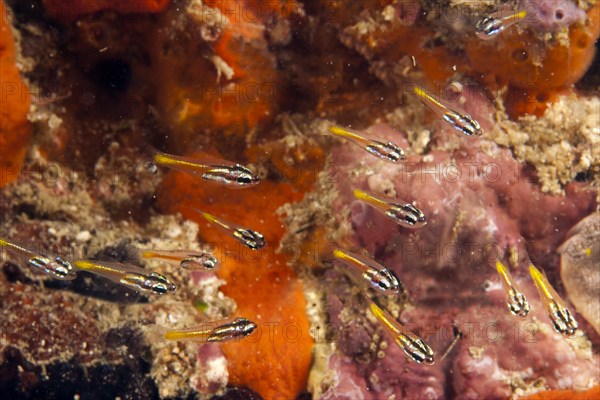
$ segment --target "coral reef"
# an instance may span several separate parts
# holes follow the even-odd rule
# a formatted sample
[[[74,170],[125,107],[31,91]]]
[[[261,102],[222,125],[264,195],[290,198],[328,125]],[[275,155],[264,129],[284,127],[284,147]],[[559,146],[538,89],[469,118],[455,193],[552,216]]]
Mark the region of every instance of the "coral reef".
[[[229,314],[235,306],[232,300],[224,297],[217,289],[225,282],[210,274],[199,281],[178,270],[168,272],[178,282],[178,290],[174,298],[150,299],[90,275],[80,276],[72,282],[55,282],[38,272],[12,264],[9,258],[3,257],[3,273],[0,288],[4,310],[0,323],[2,335],[1,345],[3,377],[1,391],[15,398],[39,393],[48,398],[58,398],[93,392],[99,378],[106,382],[108,395],[142,398],[182,396],[193,390],[216,392],[228,383],[218,365],[206,367],[215,354],[198,353],[196,344],[146,341],[141,327],[150,323],[184,327],[204,319],[217,319]],[[198,225],[175,217],[154,215],[142,225],[132,221],[118,220],[120,211],[114,207],[114,199],[102,196],[92,198],[89,193],[100,193],[106,190],[107,181],[127,178],[127,172],[108,168],[116,160],[109,160],[99,166],[98,178],[88,182],[77,178],[76,172],[62,166],[59,177],[54,176],[53,165],[41,160],[36,164],[28,164],[39,176],[39,180],[25,180],[11,186],[0,196],[0,213],[2,217],[2,236],[28,243],[43,243],[45,247],[69,257],[108,257],[113,260],[140,263],[136,249],[181,246],[192,249],[197,248]],[[144,197],[142,188],[121,207],[136,208],[138,200]],[[209,305],[201,316],[193,305],[199,301]],[[149,186],[153,189],[158,181],[150,178]]]
[[[408,0],[279,0],[263,2],[244,0],[154,0],[112,1],[4,0],[0,30],[0,237],[49,250],[70,259],[85,258],[126,262],[169,276],[179,289],[165,297],[141,294],[82,271],[74,281],[56,281],[2,253],[0,277],[0,398],[200,398],[204,399],[413,398],[584,398],[597,395],[600,372],[597,289],[598,255],[596,218],[600,199],[600,115],[597,40],[600,34],[600,2],[593,0],[452,1]],[[261,178],[261,184],[238,190],[152,164],[152,149],[200,160],[214,158],[244,164]],[[398,276],[407,292],[394,296],[374,295],[352,280],[329,257],[333,246],[373,258]],[[256,332],[242,341],[202,344],[158,340],[154,325],[178,329],[235,315],[256,322]],[[566,338],[555,332],[527,271],[530,262],[542,270],[580,324],[574,337]],[[433,348],[435,365],[417,364],[383,329],[365,301],[365,294]],[[139,258],[139,248],[207,250],[221,262],[219,272],[193,272]],[[429,223],[415,230],[400,226],[353,197],[356,188],[412,204],[423,211]],[[395,164],[385,163],[329,131],[333,124],[398,144],[408,156]],[[264,234],[266,246],[251,251],[201,217],[198,209]],[[415,93],[415,86],[439,100],[440,108],[470,115],[481,125],[482,137],[465,137],[450,125],[446,113],[429,109]],[[506,294],[493,265],[502,260],[532,307],[526,318],[512,315],[506,307]],[[485,41],[474,32],[477,22],[501,9],[512,13],[524,9],[528,13]]]
[[[583,190],[583,184],[571,184],[565,197],[542,194],[527,172],[507,151],[485,142],[469,142],[450,152],[433,151],[424,156],[413,156],[396,168],[382,168],[381,162],[349,146],[333,152],[339,180],[335,188],[326,188],[337,192],[333,214],[352,221],[352,229],[346,236],[352,245],[377,256],[377,261],[392,268],[410,292],[410,303],[399,303],[403,321],[423,332],[438,354],[442,354],[452,339],[452,325],[460,326],[464,336],[439,366],[426,367],[407,361],[402,351],[389,343],[382,331],[374,330],[363,305],[351,299],[357,293],[350,281],[334,290],[330,287],[344,278],[336,275],[315,276],[326,294],[330,319],[338,338],[337,343],[342,354],[361,363],[348,365],[337,355],[331,356],[329,364],[337,376],[330,386],[313,389],[328,399],[350,390],[344,381],[367,382],[357,392],[366,398],[371,390],[375,397],[405,392],[411,398],[442,398],[449,391],[459,398],[501,398],[542,388],[556,389],[573,388],[581,390],[597,383],[598,357],[590,352],[590,343],[582,336],[570,345],[544,322],[547,318],[541,304],[536,301],[532,282],[525,279],[527,261],[542,266],[551,276],[558,277],[558,257],[556,251],[567,228],[596,208],[595,193]],[[397,227],[375,211],[353,200],[352,188],[387,194],[414,203],[429,216],[427,227],[413,232]],[[537,310],[532,318],[517,320],[508,312],[492,266],[494,261],[503,258],[511,260],[520,287],[525,288],[526,296]],[[369,129],[379,136],[398,139],[399,134],[380,125]],[[537,214],[530,215],[534,203],[540,208]],[[565,370],[565,358],[570,366]]]

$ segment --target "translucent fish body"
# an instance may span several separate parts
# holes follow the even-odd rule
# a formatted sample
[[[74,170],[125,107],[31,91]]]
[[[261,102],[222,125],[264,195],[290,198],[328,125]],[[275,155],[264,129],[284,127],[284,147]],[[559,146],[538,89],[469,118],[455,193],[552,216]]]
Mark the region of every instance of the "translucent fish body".
[[[417,228],[425,226],[427,222],[425,215],[421,210],[409,203],[399,204],[395,202],[397,200],[386,199],[358,189],[354,189],[353,193],[356,199],[364,202],[373,207],[395,222],[404,227],[409,228]]]
[[[175,341],[193,341],[202,343],[221,342],[226,342],[238,340],[251,334],[257,327],[255,323],[245,318],[238,317],[234,319],[230,319],[202,324],[196,327],[182,330],[170,330],[164,333],[164,339]]]
[[[156,152],[153,157],[154,164],[174,169],[199,176],[206,180],[212,181],[226,186],[232,188],[243,188],[253,186],[260,182],[260,178],[245,166],[227,161],[222,160],[200,159],[172,155],[160,152]]]
[[[452,109],[450,105],[443,100],[434,98],[419,87],[415,87],[414,91],[424,104],[428,106],[431,110],[457,130],[468,136],[476,135],[481,137],[482,133],[481,126],[471,115]]]
[[[162,261],[192,271],[216,271],[219,266],[218,260],[210,254],[192,250],[146,250],[141,252],[141,256],[146,259],[150,259]]]
[[[478,37],[483,40],[489,40],[494,38],[503,31],[515,24],[523,20],[527,14],[525,10],[515,12],[498,11],[485,17],[476,24],[476,33]]]
[[[4,249],[16,259],[21,262],[56,279],[65,280],[73,280],[77,276],[76,271],[72,264],[61,257],[57,255],[52,255],[46,251],[35,251],[23,245],[0,239],[0,250]]]
[[[332,126],[329,130],[331,133],[339,137],[347,139],[365,150],[376,157],[389,162],[396,162],[406,158],[405,151],[393,142],[384,142],[370,139],[354,131],[336,126]]]
[[[538,291],[540,297],[544,305],[555,330],[559,333],[566,336],[570,336],[574,335],[578,328],[578,324],[574,317],[566,306],[564,302],[548,281],[545,275],[538,270],[535,266],[530,265],[529,270],[532,278]]]
[[[144,269],[130,264],[110,262],[83,260],[77,260],[74,264],[78,269],[98,275],[108,279],[116,283],[137,291],[160,295],[175,291],[176,287],[167,277],[161,274]]]
[[[506,300],[509,311],[514,315],[525,317],[530,310],[529,304],[525,297],[521,292],[517,290],[513,279],[507,267],[498,260],[496,263],[497,270],[502,282],[504,290],[506,294]]]
[[[253,250],[258,250],[265,246],[266,243],[263,235],[258,232],[252,230],[224,220],[206,212],[196,209],[191,209],[201,214],[206,220],[215,225],[220,227],[226,231],[242,244]]]
[[[365,282],[372,288],[381,293],[388,295],[400,293],[402,286],[394,273],[375,261],[369,259],[346,250],[336,249],[332,252],[334,257],[349,267],[353,276],[358,277]]]
[[[411,359],[418,363],[424,363],[430,365],[434,365],[434,354],[432,350],[423,340],[413,333],[409,331],[406,327],[396,320],[388,313],[382,309],[373,302],[369,301],[371,311],[377,319],[384,327],[389,334],[393,337],[395,341]]]

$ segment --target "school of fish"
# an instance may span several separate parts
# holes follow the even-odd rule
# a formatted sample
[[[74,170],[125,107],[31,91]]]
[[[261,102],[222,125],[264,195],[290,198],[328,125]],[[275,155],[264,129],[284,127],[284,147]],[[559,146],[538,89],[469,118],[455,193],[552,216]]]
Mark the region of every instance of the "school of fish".
[[[132,264],[84,259],[68,260],[42,249],[0,238],[0,250],[5,251],[14,262],[28,266],[59,280],[74,280],[80,272],[91,273],[133,290],[153,295],[167,295],[176,291],[177,287],[169,277]],[[377,303],[372,295],[403,296],[407,290],[397,276],[388,268],[378,263],[370,256],[337,247],[333,251],[333,258],[361,289],[367,308],[386,332],[412,361],[428,365],[435,364],[435,354],[429,345]],[[152,170],[164,167],[195,175],[206,181],[235,189],[242,189],[260,184],[260,178],[249,168],[233,162],[218,159],[182,157],[154,151],[146,165]],[[256,328],[256,323],[242,317],[235,317],[225,320],[209,322],[199,326],[175,330],[160,327],[162,339],[179,341],[190,340],[200,343],[234,341],[250,335]],[[357,200],[373,208],[404,229],[427,229],[427,219],[423,212],[410,202],[354,189],[353,194]],[[557,332],[567,337],[573,336],[579,327],[576,320],[543,272],[531,264],[529,271],[551,324]],[[188,271],[217,271],[220,262],[211,254],[187,249],[142,249],[139,253],[142,259],[160,261]],[[470,115],[445,101],[428,93],[421,86],[414,86],[414,94],[436,115],[466,137],[483,135],[481,125]],[[347,140],[382,161],[396,163],[406,159],[406,152],[393,142],[377,140],[367,133],[363,133],[347,128],[331,125],[328,132],[336,137]],[[526,19],[526,11],[501,10],[483,18],[475,27],[475,34],[483,40],[492,40],[508,28]],[[506,265],[497,259],[496,269],[506,297],[506,305],[513,316],[526,317],[531,309],[529,303],[519,288]],[[229,233],[231,237],[253,250],[261,250],[266,244],[264,236],[258,232],[225,220],[206,211],[193,209],[209,222]]]

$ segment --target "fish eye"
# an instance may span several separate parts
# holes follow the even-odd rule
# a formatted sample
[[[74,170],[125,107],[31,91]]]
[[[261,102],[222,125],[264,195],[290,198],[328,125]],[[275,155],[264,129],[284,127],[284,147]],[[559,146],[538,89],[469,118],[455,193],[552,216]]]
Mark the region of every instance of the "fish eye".
[[[257,232],[253,231],[249,229],[239,229],[234,232],[234,236],[240,240],[247,246],[252,249],[255,250],[262,248],[265,244],[264,237],[263,235]]]
[[[475,132],[473,128],[469,125],[465,125],[463,129],[463,133],[464,133],[469,136],[473,135]]]
[[[58,266],[57,270],[67,271],[64,273],[68,274],[72,269],[72,268],[71,264],[58,255],[57,257],[55,257],[54,261]]]
[[[487,16],[482,20],[477,23],[476,28],[478,31],[483,32],[488,35],[493,35],[500,32],[501,28],[500,27],[500,22],[499,20],[489,16]]]
[[[144,164],[144,168],[148,171],[153,174],[156,174],[158,171],[158,165],[152,162],[147,162],[145,163]]]
[[[389,153],[388,154],[388,159],[392,161],[397,161],[402,158],[403,158],[403,153],[402,149],[401,149],[392,143],[388,142],[386,145],[386,147]]]
[[[481,129],[479,123],[469,115],[465,115],[460,117],[463,124],[463,131],[466,135],[470,136],[474,134],[476,135],[480,135],[481,133]]]
[[[57,276],[61,277],[65,277],[69,274],[69,270],[65,268],[62,266],[58,266],[58,267],[54,269],[54,272]]]
[[[403,209],[403,210],[406,214],[405,218],[406,222],[411,224],[412,225],[419,223],[425,224],[426,223],[426,219],[422,211],[418,209],[411,204],[406,204]]]
[[[204,262],[203,265],[205,269],[213,269],[216,267],[217,261],[216,259],[212,257],[208,257]]]
[[[255,330],[256,326],[257,325],[253,322],[244,318],[240,318],[236,321],[240,324],[239,329],[242,334],[246,336],[250,334]]]
[[[397,286],[392,283],[392,282],[388,280],[384,280],[383,282],[382,280],[382,289],[388,292],[391,291],[396,291],[397,287]]]
[[[164,276],[153,271],[150,275],[152,279],[151,283],[148,285],[150,290],[157,294],[164,294],[170,291],[174,291],[177,287],[172,283]]]
[[[377,288],[383,291],[388,292],[397,292],[399,288],[399,285],[396,278],[390,272],[386,270],[382,270],[377,272],[375,276],[374,283]]]
[[[405,215],[404,220],[406,223],[412,226],[416,224],[417,223],[417,219],[413,214],[409,213],[410,214]]]
[[[53,260],[47,260],[46,267],[50,272],[59,277],[62,278],[66,277],[69,273],[71,269],[71,265],[60,257],[56,256]]]
[[[389,154],[388,158],[389,160],[395,162],[397,161],[401,158],[398,152],[393,151]]]
[[[207,254],[200,255],[191,255],[184,259],[179,263],[182,268],[193,270],[200,268],[207,270],[214,269],[218,263],[217,259],[211,255]]]
[[[152,286],[152,290],[156,293],[159,294],[163,294],[167,293],[168,289],[167,288],[164,284],[160,283],[161,284],[156,284]]]
[[[251,184],[252,182],[252,178],[249,176],[245,174],[241,174],[243,175],[238,176],[236,180],[238,184]]]
[[[389,281],[387,279],[383,278],[377,281],[377,285],[380,289],[385,290],[389,290],[391,286]]]

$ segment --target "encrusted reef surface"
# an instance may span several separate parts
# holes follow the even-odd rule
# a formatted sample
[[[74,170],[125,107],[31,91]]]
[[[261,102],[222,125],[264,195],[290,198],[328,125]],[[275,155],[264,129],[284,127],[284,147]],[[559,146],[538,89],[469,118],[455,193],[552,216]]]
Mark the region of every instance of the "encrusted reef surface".
[[[349,397],[387,396],[401,392],[409,398],[504,398],[541,389],[585,389],[597,384],[598,358],[585,334],[566,340],[551,327],[525,267],[531,262],[556,275],[559,269],[556,249],[563,239],[565,228],[595,210],[595,193],[583,190],[581,184],[568,185],[566,196],[556,197],[542,193],[529,175],[507,150],[482,142],[465,143],[453,151],[432,151],[423,156],[413,156],[400,166],[381,168],[381,162],[354,148],[334,153],[339,183],[333,188],[337,193],[331,212],[351,222],[350,232],[345,233],[350,247],[365,249],[384,265],[392,267],[410,293],[406,302],[388,301],[389,306],[413,330],[418,331],[441,356],[454,338],[454,326],[462,330],[462,337],[444,360],[433,366],[422,366],[408,360],[387,336],[373,325],[373,318],[365,313],[365,306],[357,299],[355,285],[338,272],[327,271],[322,278],[328,306],[328,316],[339,338],[339,352],[329,358],[328,380],[315,378],[315,389],[325,398]],[[428,226],[414,231],[398,227],[383,215],[353,198],[351,188],[383,193],[414,203],[428,216]],[[497,259],[509,259],[518,285],[529,300],[533,310],[526,319],[515,317],[506,309],[504,292],[498,280],[494,264]],[[370,129],[380,137],[397,139],[403,135],[379,124]],[[352,385],[357,376],[362,378],[362,384]],[[535,214],[530,213],[533,207],[540,207]]]
[[[216,363],[206,366],[207,362],[220,357],[222,364],[227,364],[218,348],[210,352],[205,347],[200,353],[194,344],[155,342],[145,340],[143,327],[152,324],[183,327],[202,321],[220,319],[230,314],[236,304],[219,293],[218,289],[224,282],[211,273],[191,278],[189,273],[158,265],[155,271],[168,273],[177,283],[179,291],[172,297],[152,299],[91,275],[79,275],[74,281],[59,282],[15,263],[4,255],[1,290],[3,311],[1,320],[2,376],[0,391],[10,398],[65,398],[77,395],[87,398],[111,398],[122,396],[149,398],[182,396],[192,391],[216,390],[227,383],[227,371]],[[54,168],[44,161],[28,163],[30,177],[20,181],[1,194],[2,235],[29,246],[39,245],[69,259],[86,258],[140,264],[139,248],[181,248],[199,249],[197,224],[176,217],[149,214],[143,223],[117,217],[120,207],[139,208],[138,200],[150,196],[158,179],[147,173],[141,185],[135,172],[116,165],[116,158],[98,162],[104,174],[89,181],[66,167]],[[127,181],[132,202],[120,201],[118,191],[112,190],[114,197],[101,194],[123,180]]]
[[[144,295],[82,271],[74,281],[57,281],[2,253],[0,281],[0,397],[14,399],[212,398],[217,399],[425,399],[592,398],[598,395],[600,380],[599,294],[600,72],[596,51],[600,29],[600,3],[594,0],[450,1],[408,0],[283,0],[265,1],[235,0],[3,0],[0,33],[0,238],[61,254],[68,259],[88,258],[131,263],[170,276],[178,291],[162,296]],[[246,164],[261,177],[261,184],[236,191],[188,174],[150,166],[152,148],[201,160],[209,156]],[[181,328],[238,315],[256,322],[258,331],[240,342],[202,344],[158,340],[154,327]],[[395,296],[378,295],[351,278],[329,255],[334,245],[370,257],[396,273],[407,291]],[[409,358],[368,309],[365,293],[432,347],[435,365],[419,364]],[[580,325],[574,336],[566,338],[554,330],[527,269],[531,263],[543,270]],[[220,271],[199,273],[140,259],[139,249],[209,249],[221,263]],[[354,197],[354,188],[412,203],[426,214],[428,224],[418,229],[403,228]],[[328,131],[334,124],[401,146],[408,156],[393,165]],[[453,128],[414,93],[416,86],[478,121],[483,135],[468,137]],[[196,208],[263,233],[267,244],[262,250],[249,250],[202,218]],[[525,318],[510,314],[495,262],[503,261],[532,308]],[[506,20],[506,28],[486,41],[475,33],[477,22],[500,10],[521,16]]]

